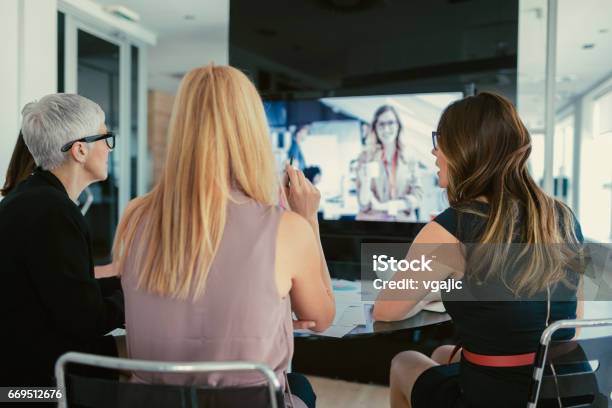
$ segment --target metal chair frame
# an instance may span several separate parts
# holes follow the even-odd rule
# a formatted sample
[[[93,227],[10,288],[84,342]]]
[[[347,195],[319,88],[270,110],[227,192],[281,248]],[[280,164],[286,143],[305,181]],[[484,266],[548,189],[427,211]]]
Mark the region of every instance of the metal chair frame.
[[[540,389],[543,377],[549,346],[551,342],[553,334],[560,329],[567,329],[588,328],[612,326],[612,319],[585,319],[581,320],[559,320],[549,325],[542,333],[540,341],[540,347],[534,367],[533,377],[532,379],[535,386],[535,391],[529,401],[528,400],[527,408],[536,408],[539,396]]]
[[[265,365],[260,363],[238,361],[234,362],[168,362],[128,359],[95,355],[76,352],[68,352],[59,357],[55,365],[55,373],[58,388],[63,390],[64,395],[59,402],[58,408],[67,408],[67,397],[66,392],[65,369],[66,364],[73,363],[126,371],[139,371],[173,373],[192,373],[215,372],[244,371],[258,371],[265,377],[270,399],[271,408],[279,408],[276,399],[276,394],[281,388],[280,382],[273,371]]]

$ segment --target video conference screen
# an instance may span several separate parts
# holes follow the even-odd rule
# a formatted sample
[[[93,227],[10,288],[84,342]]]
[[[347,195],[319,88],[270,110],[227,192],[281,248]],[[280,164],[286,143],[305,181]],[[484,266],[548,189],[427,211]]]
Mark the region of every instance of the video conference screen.
[[[303,171],[305,175],[321,192],[320,212],[325,220],[387,221],[394,222],[428,222],[448,206],[445,191],[438,186],[437,169],[432,151],[432,131],[436,130],[440,115],[446,106],[463,97],[461,92],[399,95],[340,97],[286,101],[264,101],[278,172],[282,173],[286,160]]]

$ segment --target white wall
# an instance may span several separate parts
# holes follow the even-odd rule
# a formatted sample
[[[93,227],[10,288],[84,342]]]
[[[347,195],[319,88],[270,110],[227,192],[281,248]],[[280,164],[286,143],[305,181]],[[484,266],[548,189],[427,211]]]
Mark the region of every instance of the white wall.
[[[224,65],[229,63],[229,0],[218,0],[205,2],[198,6],[197,12],[203,15],[214,15],[214,22],[198,23],[199,28],[187,31],[177,29],[174,33],[165,30],[158,35],[158,42],[156,46],[152,46],[148,48],[149,89],[175,94],[183,74],[196,67],[208,64],[212,62],[218,65]]]
[[[159,36],[157,45],[148,48],[149,88],[160,91],[175,94],[182,75],[194,68],[213,62],[218,65],[229,64],[229,23],[222,27],[216,27],[206,32]]]
[[[19,9],[17,0],[9,0],[7,1],[0,1],[0,38],[3,39],[1,48],[2,58],[0,65],[0,166],[0,186],[4,181],[4,177],[14,143],[17,135],[19,111],[18,106],[19,100],[17,76],[18,68],[18,30],[19,26],[18,21]]]
[[[6,171],[19,130],[21,120],[20,111],[24,104],[47,94],[57,92],[57,0],[1,0],[0,5],[0,38],[2,38],[2,62],[0,66],[0,135],[0,184],[4,183]]]

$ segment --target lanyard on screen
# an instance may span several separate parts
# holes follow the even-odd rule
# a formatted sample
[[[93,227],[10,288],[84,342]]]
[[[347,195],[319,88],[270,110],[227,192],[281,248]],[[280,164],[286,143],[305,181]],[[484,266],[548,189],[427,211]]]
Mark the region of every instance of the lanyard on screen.
[[[398,155],[398,150],[395,151],[392,161],[391,170],[391,174],[389,174],[388,163],[385,153],[383,148],[383,166],[385,171],[387,175],[387,178],[389,182],[389,199],[395,198],[396,194],[396,182]]]

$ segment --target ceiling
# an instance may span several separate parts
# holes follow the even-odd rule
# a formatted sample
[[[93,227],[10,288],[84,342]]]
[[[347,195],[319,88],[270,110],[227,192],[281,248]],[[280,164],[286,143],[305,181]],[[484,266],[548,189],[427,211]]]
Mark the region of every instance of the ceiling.
[[[430,64],[442,62],[450,56],[440,50],[445,38],[441,32],[461,27],[461,20],[470,19],[470,25],[479,29],[457,34],[463,36],[466,44],[483,44],[488,54],[499,52],[492,48],[501,46],[487,38],[487,22],[469,10],[488,4],[478,0],[432,0],[417,13],[410,10],[409,1],[383,0],[338,1],[334,0],[231,0],[244,5],[247,16],[232,16],[232,22],[243,21],[236,29],[244,32],[243,50],[265,61],[278,46],[291,50],[310,49],[321,57],[305,58],[306,53],[296,51],[290,61],[269,61],[297,75],[307,72],[313,80],[329,80],[333,54],[339,45],[347,50],[342,68],[355,78],[368,73],[363,51],[367,41],[381,43],[379,54],[370,57],[376,58],[385,53],[394,53],[397,58],[395,69],[414,67],[415,62],[409,58],[410,47],[429,50],[427,57]],[[158,34],[158,45],[149,50],[149,87],[172,92],[176,89],[181,74],[194,67],[213,61],[220,64],[228,63],[230,0],[95,0],[102,5],[121,4],[137,12],[141,17],[141,24]],[[557,66],[557,107],[562,106],[612,73],[612,0],[559,0]],[[545,21],[546,0],[521,0],[520,24],[531,27],[527,38],[531,48],[519,51],[519,67],[525,68],[518,73],[524,115],[532,128],[542,127],[544,87],[543,47],[532,45],[545,39]],[[402,33],[403,48],[398,52],[396,39],[381,41],[363,12],[347,13],[338,8],[346,4],[359,4],[365,7],[373,7],[375,17],[377,7],[395,7],[399,10],[389,23],[392,32]],[[485,15],[487,20],[506,24],[504,1],[498,9],[493,9]],[[340,30],[334,36],[324,35],[320,27],[338,25],[340,20],[351,32],[345,33]],[[307,19],[312,10],[327,7],[327,18]],[[476,48],[467,46],[450,52],[461,52],[465,55],[482,52]],[[346,42],[354,35],[369,39],[357,44]],[[437,19],[433,29],[424,23],[431,14]],[[490,80],[500,80],[498,73],[492,72]],[[511,51],[516,44],[501,44]],[[299,33],[292,37],[286,33]],[[467,14],[458,13],[463,8]]]
[[[556,52],[556,109],[562,109],[574,99],[589,90],[603,79],[612,75],[612,0],[559,0],[558,5],[557,45]],[[544,129],[545,70],[546,0],[525,0],[522,4],[520,20],[523,27],[520,32],[526,36],[520,44],[525,44],[519,55],[519,78],[520,96],[519,105],[523,119],[530,129]]]
[[[122,5],[140,14],[140,24],[158,35],[158,44],[148,49],[148,87],[152,89],[175,93],[183,74],[193,68],[212,62],[219,64],[228,64],[229,0],[94,0],[101,5]]]
[[[153,31],[162,37],[189,33],[196,35],[204,31],[212,31],[216,29],[227,30],[229,1],[225,0],[173,0],[169,1],[163,0],[94,0],[100,5],[123,5],[138,13],[141,18],[140,24]]]
[[[459,1],[437,0],[406,1],[402,0],[302,0],[298,1],[266,0],[269,7],[261,8],[261,2],[247,0],[232,0],[231,7],[232,25],[230,33],[231,44],[257,53],[305,72],[324,78],[350,76],[422,66],[430,66],[451,61],[485,58],[502,53],[510,54],[516,51],[516,35],[507,35],[516,31],[517,20],[516,1],[466,0]]]
[[[510,75],[509,81],[516,77],[516,67],[518,0],[420,0],[416,1],[394,0],[266,0],[266,8],[261,7],[261,3],[248,0],[232,0],[230,5],[231,23],[230,30],[231,64],[265,77],[257,84],[265,96],[285,92],[308,91],[339,92],[350,88],[353,92],[360,92],[359,88],[390,86],[392,92],[434,91],[439,89],[423,89],[435,84],[445,90],[462,90],[465,83],[473,81],[474,77],[464,78],[463,74],[479,72],[481,80],[498,82],[497,75]],[[390,92],[378,88],[375,92]],[[404,88],[399,84],[410,82]]]
[[[563,100],[591,87],[605,76],[612,74],[612,0],[559,0],[559,7],[557,49],[557,92]],[[593,44],[593,48],[583,48],[589,44]]]

